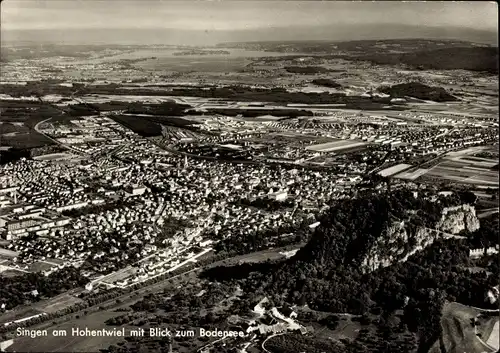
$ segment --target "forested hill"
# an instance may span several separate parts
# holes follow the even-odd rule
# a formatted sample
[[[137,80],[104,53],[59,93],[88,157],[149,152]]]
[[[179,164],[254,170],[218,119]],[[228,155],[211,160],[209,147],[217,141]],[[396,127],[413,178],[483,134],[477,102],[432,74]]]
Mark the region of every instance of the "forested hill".
[[[377,306],[386,314],[404,308],[403,324],[411,331],[418,334],[418,351],[427,353],[441,333],[439,323],[443,299],[455,300],[468,305],[480,306],[484,304],[484,291],[496,282],[497,268],[491,270],[496,275],[473,278],[468,270],[468,246],[466,241],[458,239],[444,239],[442,234],[426,228],[433,227],[455,233],[461,230],[475,234],[480,231],[473,207],[465,204],[474,203],[474,195],[468,192],[446,196],[416,194],[407,190],[397,190],[390,193],[361,197],[357,199],[343,201],[321,219],[322,225],[318,227],[308,243],[293,257],[264,276],[264,292],[276,294],[276,299],[301,305],[307,304],[314,309],[336,313],[348,312],[362,315]],[[250,277],[248,290],[252,289],[254,279]]]
[[[444,209],[451,209],[452,213],[470,231],[475,231],[478,227],[477,219],[472,208],[464,207],[450,208],[463,204],[469,195],[454,195],[435,199],[406,190],[397,190],[391,194],[387,195],[383,194],[345,201],[330,210],[329,214],[323,217],[319,226],[307,245],[302,248],[293,259],[296,263],[301,262],[307,262],[316,267],[335,268],[339,266],[353,266],[368,270],[372,270],[390,265],[392,262],[404,260],[418,250],[424,248],[440,237],[440,233],[432,230],[438,228],[444,231],[456,233],[462,230],[460,226],[456,228],[447,221],[452,214],[443,215]]]
[[[353,56],[349,59],[356,60],[369,61],[376,64],[385,65],[397,65],[404,64],[414,68],[421,69],[454,70],[458,69],[485,72],[491,74],[498,74],[498,47],[454,47],[450,48],[445,48],[430,50],[415,51],[401,54],[388,54],[372,53],[364,55]]]
[[[438,102],[457,101],[458,99],[451,95],[444,89],[440,87],[433,87],[429,86],[416,82],[410,82],[396,85],[389,87],[380,87],[378,90],[383,93],[389,94],[391,97],[398,98],[408,96],[413,97],[418,99],[427,100]]]
[[[484,296],[487,289],[498,284],[499,269],[496,255],[486,256],[479,263],[469,259],[469,250],[481,244],[498,244],[498,217],[482,222],[480,228],[473,206],[476,196],[468,192],[447,196],[419,190],[417,194],[407,189],[393,190],[387,193],[360,195],[355,199],[341,201],[324,216],[307,244],[294,256],[284,262],[211,268],[203,274],[211,280],[238,283],[249,296],[249,303],[255,303],[264,293],[278,306],[287,303],[331,313],[372,314],[381,316],[373,323],[384,333],[378,338],[363,336],[357,340],[366,348],[355,350],[334,350],[338,352],[413,352],[412,348],[400,341],[402,336],[407,330],[417,335],[418,353],[427,353],[441,335],[441,310],[445,300],[487,308]],[[443,234],[426,228],[434,227],[449,233],[463,232],[465,239],[444,239]],[[397,313],[402,314],[400,325],[395,327],[389,318]],[[469,267],[482,266],[483,272],[471,274]]]

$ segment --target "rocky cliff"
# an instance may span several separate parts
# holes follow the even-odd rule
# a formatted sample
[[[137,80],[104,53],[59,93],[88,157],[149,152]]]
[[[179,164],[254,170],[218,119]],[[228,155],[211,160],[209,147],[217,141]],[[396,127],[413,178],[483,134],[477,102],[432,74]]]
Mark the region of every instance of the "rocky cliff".
[[[372,247],[368,249],[361,266],[366,273],[381,268],[389,266],[396,261],[402,262],[406,261],[409,257],[430,245],[436,240],[440,238],[449,238],[465,230],[472,232],[479,229],[479,221],[476,215],[475,208],[469,205],[460,205],[455,207],[443,208],[441,217],[433,228],[426,227],[422,225],[416,226],[410,215],[407,220],[400,221],[393,221],[384,231],[383,236],[379,237]]]
[[[463,205],[458,206],[445,208],[442,213],[442,216],[436,227],[440,231],[453,234],[457,234],[465,230],[472,232],[476,231],[480,226],[479,221],[476,215],[476,212],[474,207],[467,204]]]

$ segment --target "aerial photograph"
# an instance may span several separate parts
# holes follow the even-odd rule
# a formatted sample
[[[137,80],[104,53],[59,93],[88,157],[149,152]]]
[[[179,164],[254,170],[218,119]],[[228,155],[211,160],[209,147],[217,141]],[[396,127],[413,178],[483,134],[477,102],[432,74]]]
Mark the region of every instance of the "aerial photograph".
[[[87,0],[3,0],[1,5],[0,101],[0,352],[170,353],[494,353],[500,351],[499,164],[499,94],[498,3],[486,1],[403,1]]]

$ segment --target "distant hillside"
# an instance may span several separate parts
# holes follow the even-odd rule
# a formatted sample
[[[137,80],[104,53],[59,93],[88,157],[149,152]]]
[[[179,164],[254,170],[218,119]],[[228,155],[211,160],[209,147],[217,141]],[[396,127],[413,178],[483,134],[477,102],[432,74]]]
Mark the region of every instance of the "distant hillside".
[[[219,45],[221,47],[230,47],[279,52],[311,53],[318,54],[334,54],[340,51],[352,54],[372,54],[377,53],[382,54],[386,54],[393,50],[402,53],[407,53],[427,50],[432,50],[448,48],[472,48],[485,45],[461,40],[440,40],[421,37],[413,37],[404,39],[382,39],[360,40],[334,41],[336,40],[309,41],[261,41],[241,43],[227,43]]]
[[[389,95],[394,98],[400,98],[408,96],[413,97],[418,99],[427,100],[438,102],[457,101],[458,99],[451,95],[444,89],[440,87],[435,87],[429,86],[416,82],[412,82],[410,83],[405,83],[392,86],[388,87],[382,87],[378,88],[378,91]]]
[[[421,38],[370,40],[356,40],[337,42],[332,40],[327,41],[259,42],[235,43],[229,43],[224,46],[230,47],[301,54],[315,54],[332,59],[339,58],[354,61],[367,61],[381,65],[407,65],[415,69],[430,69],[447,70],[460,69],[484,72],[493,74],[498,73],[498,47],[459,40],[443,40],[427,39]]]
[[[173,102],[164,102],[157,104],[144,104],[135,102],[130,104],[126,112],[128,114],[139,114],[137,115],[145,114],[155,116],[174,116],[178,117],[183,115],[184,111],[192,106],[185,104],[180,104]]]
[[[329,72],[329,70],[323,67],[315,66],[303,66],[305,67],[299,66],[287,66],[289,67],[285,67],[285,70],[290,73],[301,74],[310,74],[325,73]]]
[[[342,87],[342,85],[332,80],[328,79],[316,79],[312,81],[312,84],[319,86],[322,86],[330,88],[338,88]]]
[[[428,69],[449,70],[458,69],[487,72],[493,74],[498,74],[498,47],[453,47],[449,48],[426,50],[401,54],[374,54],[362,55],[349,58],[352,60],[360,60],[372,62],[376,64],[387,65],[404,64],[419,69]]]

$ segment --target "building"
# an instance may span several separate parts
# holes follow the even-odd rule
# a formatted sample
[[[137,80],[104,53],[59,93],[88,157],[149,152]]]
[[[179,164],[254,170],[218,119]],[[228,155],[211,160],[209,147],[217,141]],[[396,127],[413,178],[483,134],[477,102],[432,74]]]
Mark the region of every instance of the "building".
[[[138,196],[144,194],[146,191],[146,187],[137,185],[133,185],[129,187],[128,187],[126,191],[131,195],[134,196]]]
[[[495,254],[499,253],[498,246],[496,247],[491,247],[484,249],[485,248],[475,249],[469,250],[469,257],[474,258],[478,258],[484,256]]]
[[[277,201],[285,201],[288,197],[288,193],[285,191],[281,191],[277,192],[269,194],[269,198],[273,199]]]
[[[0,190],[0,194],[14,193],[14,192],[18,190],[18,189],[17,185],[16,187],[11,187],[1,188]]]
[[[488,300],[490,304],[494,304],[498,299],[500,294],[499,291],[499,286],[495,286],[497,287],[492,287],[491,289],[487,291],[486,298],[486,300]]]
[[[37,222],[37,221],[33,219],[29,218],[28,219],[24,219],[8,221],[6,224],[7,230],[9,232],[23,229],[31,227],[38,223]]]
[[[317,222],[316,222],[310,225],[309,226],[310,229],[314,229],[321,224],[320,223],[319,221]]]
[[[270,325],[266,325],[262,324],[258,326],[259,333],[263,335],[272,334],[277,334],[283,332],[287,330],[287,328],[286,324],[282,323],[276,323],[278,324]]]
[[[199,244],[200,247],[205,247],[210,245],[214,242],[213,241],[209,239],[210,240],[201,241]]]
[[[55,210],[60,213],[64,211],[82,208],[88,206],[89,202],[87,201],[83,201],[85,202],[80,202],[72,204],[64,205],[66,206],[57,207]]]

